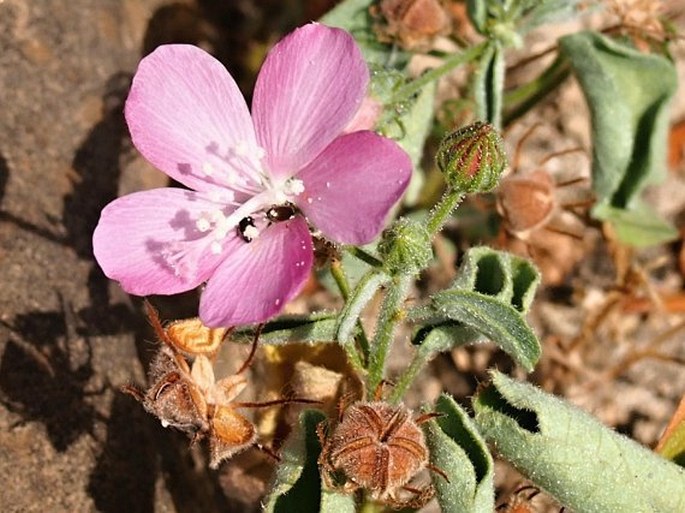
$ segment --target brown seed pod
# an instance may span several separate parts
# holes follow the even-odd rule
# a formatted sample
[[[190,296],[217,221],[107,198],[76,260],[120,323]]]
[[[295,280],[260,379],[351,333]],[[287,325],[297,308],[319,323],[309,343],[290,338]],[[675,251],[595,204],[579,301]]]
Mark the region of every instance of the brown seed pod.
[[[210,453],[210,467],[217,468],[222,461],[254,445],[276,458],[272,452],[257,443],[256,429],[253,423],[237,410],[241,408],[259,408],[295,402],[304,403],[316,402],[304,399],[288,398],[262,402],[236,402],[237,398],[247,386],[247,379],[241,374],[249,368],[256,350],[259,334],[257,330],[249,356],[239,370],[233,375],[216,381],[211,360],[224,338],[224,334],[196,323],[196,318],[171,324],[182,328],[177,330],[164,329],[155,310],[146,303],[147,314],[160,340],[164,344],[153,358],[148,375],[150,386],[146,391],[132,385],[122,386],[122,391],[132,396],[142,404],[146,411],[159,418],[164,427],[170,426],[185,432],[193,442],[205,438],[209,439]],[[194,355],[191,365],[183,353]],[[196,331],[191,330],[193,326],[199,327]]]
[[[381,0],[378,6],[372,7],[371,14],[379,21],[374,25],[379,40],[386,42],[396,42],[401,46],[409,50],[425,50],[429,48],[434,38],[449,32],[451,27],[451,20],[440,0]]]
[[[420,508],[432,498],[434,490],[431,484],[419,489],[407,485],[421,470],[428,467],[429,454],[420,425],[434,415],[424,415],[415,420],[410,410],[402,405],[395,406],[381,401],[359,402],[353,404],[342,412],[337,424],[328,437],[324,423],[320,424],[317,430],[322,447],[319,463],[324,481],[330,487],[336,488],[334,474],[341,473],[345,479],[343,490],[350,493],[360,488],[368,490],[373,499],[399,509],[405,507]],[[411,493],[411,497],[402,499],[399,495],[401,489]]]

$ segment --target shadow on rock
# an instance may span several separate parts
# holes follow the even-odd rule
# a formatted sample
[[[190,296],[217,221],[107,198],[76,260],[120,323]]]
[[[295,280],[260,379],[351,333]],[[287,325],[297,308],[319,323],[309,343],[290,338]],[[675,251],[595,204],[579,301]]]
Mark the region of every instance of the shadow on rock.
[[[150,423],[141,407],[129,398],[118,392],[114,396],[107,428],[107,437],[89,481],[88,492],[93,499],[98,510],[103,513],[154,513],[154,490],[157,468],[153,442],[149,427]]]
[[[6,189],[7,182],[9,177],[9,168],[6,160],[4,156],[0,153],[0,203],[4,197]]]
[[[93,387],[92,350],[88,339],[78,334],[73,312],[66,305],[61,312],[39,312],[23,314],[16,317],[12,325],[5,324],[12,332],[0,362],[0,398],[7,408],[22,416],[22,422],[40,422],[44,424],[50,441],[57,451],[63,452],[83,434],[93,434],[95,422],[102,419],[90,401],[89,397],[101,395],[105,386]]]
[[[120,159],[128,144],[128,136],[123,114],[123,106],[130,82],[131,76],[124,72],[115,74],[108,80],[103,99],[103,119],[94,126],[75,154],[72,165],[78,176],[71,193],[65,196],[62,219],[67,232],[67,240],[81,258],[92,259],[92,235],[103,207],[117,197],[121,167]]]

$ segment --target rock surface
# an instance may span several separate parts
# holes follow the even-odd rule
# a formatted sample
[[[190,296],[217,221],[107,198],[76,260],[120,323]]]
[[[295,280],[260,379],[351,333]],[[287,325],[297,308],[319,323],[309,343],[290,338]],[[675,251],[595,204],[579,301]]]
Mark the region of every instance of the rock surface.
[[[48,2],[0,0],[0,284],[0,501],[2,512],[88,512],[121,513],[227,511],[217,480],[194,460],[186,438],[164,429],[118,388],[125,382],[144,383],[143,361],[149,360],[153,339],[137,305],[104,277],[92,258],[91,235],[103,206],[123,192],[166,184],[166,177],[146,165],[132,150],[122,114],[122,104],[138,60],[161,40],[193,40],[200,22],[192,17],[193,7],[179,4],[172,10],[159,0],[55,0]]]

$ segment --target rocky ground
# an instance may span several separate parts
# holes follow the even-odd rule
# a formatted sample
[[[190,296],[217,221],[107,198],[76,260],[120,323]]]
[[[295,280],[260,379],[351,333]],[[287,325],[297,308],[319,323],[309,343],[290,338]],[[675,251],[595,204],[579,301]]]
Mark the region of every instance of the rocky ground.
[[[185,436],[165,429],[118,388],[125,383],[144,383],[144,369],[155,346],[139,300],[128,296],[105,278],[93,260],[90,239],[102,207],[120,194],[166,184],[166,177],[146,164],[131,147],[122,115],[122,104],[138,60],[161,42],[193,42],[214,50],[248,91],[256,63],[245,61],[259,43],[265,48],[279,36],[257,14],[251,1],[53,0],[42,2],[0,0],[0,303],[0,503],[4,512],[202,513],[245,510],[236,489],[257,492],[264,477],[260,456],[248,455],[217,473],[208,470],[200,447],[189,448]],[[684,308],[677,300],[682,288],[682,262],[678,262],[679,243],[630,256],[608,244],[598,227],[588,227],[583,259],[571,266],[565,282],[543,289],[533,317],[545,346],[545,357],[533,379],[548,389],[563,395],[643,443],[653,446],[685,388],[682,365],[685,358]],[[435,360],[414,394],[428,400],[443,386],[460,398],[468,396],[486,367],[501,358],[489,348],[461,350]],[[682,221],[684,165],[679,160],[666,187],[653,192],[653,198],[671,218]],[[266,1],[259,8],[272,10],[271,23],[281,29],[318,17],[326,2],[310,2],[306,12],[287,10],[291,2]],[[570,85],[565,97],[544,107],[563,120],[564,137],[573,138],[580,121],[569,112],[567,99],[581,102]],[[166,319],[194,315],[195,298],[191,294],[174,301],[156,301]],[[681,85],[673,120],[685,119]],[[249,55],[244,46],[247,36],[254,44]],[[625,273],[620,273],[622,262],[634,262]],[[667,303],[657,298],[665,295],[675,299]],[[224,20],[232,20],[234,30],[228,30]],[[578,142],[587,144],[579,127]],[[681,84],[685,82],[679,51]]]

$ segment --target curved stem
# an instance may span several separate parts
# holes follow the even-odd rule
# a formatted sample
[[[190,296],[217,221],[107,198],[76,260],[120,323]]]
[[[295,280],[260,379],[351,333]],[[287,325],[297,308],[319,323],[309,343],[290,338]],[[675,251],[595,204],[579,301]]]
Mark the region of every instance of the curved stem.
[[[344,301],[348,300],[350,293],[350,288],[340,260],[334,260],[331,264],[330,271],[340,291],[342,297]],[[356,341],[362,354],[361,361],[362,364],[368,360],[369,350],[369,342],[362,324],[358,319],[357,324],[359,330],[359,334],[355,338]]]
[[[503,100],[504,106],[503,126],[508,126],[514,121],[525,114],[543,98],[562,83],[571,74],[571,68],[570,64],[566,58],[562,56],[558,56],[547,69],[542,72],[540,76],[529,82],[509,92],[505,93]]]
[[[427,226],[428,231],[433,237],[441,230],[453,211],[459,204],[462,200],[464,196],[461,192],[451,188],[446,190],[439,202],[430,213]]]

